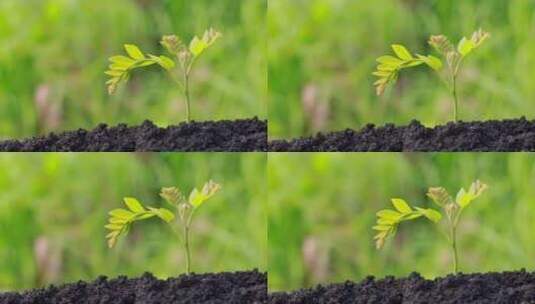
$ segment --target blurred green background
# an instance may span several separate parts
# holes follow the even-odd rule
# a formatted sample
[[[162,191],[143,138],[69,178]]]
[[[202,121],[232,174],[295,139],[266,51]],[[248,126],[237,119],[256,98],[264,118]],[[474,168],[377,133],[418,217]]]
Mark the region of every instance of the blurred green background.
[[[160,277],[176,276],[186,271],[182,244],[166,225],[162,225],[158,220],[149,220],[134,226],[127,238],[122,238],[114,249],[107,249],[104,227],[109,210],[124,206],[122,200],[126,196],[134,196],[145,204],[155,206],[166,205],[158,195],[161,187],[175,185],[189,192],[194,186],[200,187],[210,178],[222,185],[222,190],[201,208],[195,215],[191,237],[192,247],[192,270],[197,273],[257,269],[265,270],[267,258],[266,180],[266,156],[260,154],[56,154],[0,154],[0,290],[11,290],[42,286],[48,283],[59,283],[93,279],[100,275],[114,277],[121,274],[136,276],[149,271]]]
[[[389,122],[405,125],[415,118],[427,125],[441,124],[452,119],[452,110],[449,92],[432,72],[423,67],[402,73],[397,85],[381,97],[376,97],[372,84],[376,78],[371,75],[376,66],[375,59],[383,54],[392,54],[390,44],[403,43],[413,52],[434,53],[427,44],[429,35],[443,33],[456,42],[481,26],[493,36],[465,62],[460,78],[460,119],[465,120],[483,120],[491,118],[535,117],[535,78],[531,75],[535,62],[535,0],[465,0],[461,1],[439,0],[292,0],[269,0],[268,18],[269,130],[271,138],[293,137],[328,130],[338,130],[350,127],[356,129],[367,123],[383,124]]]
[[[309,286],[319,283],[341,282],[347,279],[359,281],[370,275],[381,277],[388,275],[405,276],[416,270],[426,277],[444,276],[451,272],[450,248],[448,244],[430,222],[423,219],[401,225],[395,238],[389,240],[382,250],[376,250],[373,238],[375,232],[370,228],[375,224],[377,211],[391,207],[390,198],[403,198],[412,205],[435,208],[434,204],[424,196],[430,186],[444,186],[454,196],[461,187],[467,188],[477,178],[489,185],[489,189],[463,212],[458,232],[458,246],[460,254],[460,270],[464,272],[479,272],[520,269],[534,269],[535,245],[535,154],[336,154],[270,154],[268,160],[268,213],[269,283],[271,290],[287,290]]]
[[[112,97],[107,96],[105,85],[108,57],[124,52],[122,46],[126,43],[136,43],[144,52],[165,53],[158,42],[163,34],[175,33],[189,41],[194,34],[201,35],[206,28],[213,26],[225,35],[197,64],[192,77],[192,116],[195,121],[244,118],[255,116],[266,118],[266,42],[265,28],[266,0],[37,0],[1,0],[0,5],[0,139],[26,136],[55,131],[94,127],[99,123],[115,124],[119,123],[138,124],[147,118],[162,126],[185,121],[182,95],[174,83],[155,67],[136,73],[131,82]]]

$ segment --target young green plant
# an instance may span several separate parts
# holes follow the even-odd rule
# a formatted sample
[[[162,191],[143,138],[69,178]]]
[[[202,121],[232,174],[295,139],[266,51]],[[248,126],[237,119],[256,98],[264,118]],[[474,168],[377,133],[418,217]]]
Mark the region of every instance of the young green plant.
[[[433,209],[429,209],[409,206],[407,202],[402,199],[396,198],[391,200],[395,210],[389,209],[382,210],[377,213],[377,222],[373,229],[379,232],[374,238],[377,249],[381,249],[384,245],[386,239],[395,235],[400,223],[424,217],[437,225],[442,219],[444,214],[446,219],[447,233],[443,233],[450,244],[452,255],[454,273],[458,273],[458,266],[459,260],[458,255],[456,234],[462,211],[475,199],[481,195],[487,188],[487,185],[477,180],[471,184],[468,192],[462,187],[457,194],[455,200],[450,196],[445,188],[441,187],[435,187],[429,188],[427,195],[432,201],[442,209],[443,214]]]
[[[453,106],[453,120],[456,122],[458,118],[458,107],[459,101],[457,89],[457,81],[462,63],[466,56],[481,45],[491,35],[488,33],[480,29],[474,33],[470,39],[463,37],[456,47],[450,42],[446,36],[442,35],[431,36],[428,42],[443,58],[447,64],[447,79],[442,78],[440,72],[444,65],[442,60],[432,55],[422,55],[418,54],[414,55],[402,45],[396,44],[392,45],[392,48],[397,57],[388,55],[377,58],[378,65],[376,71],[372,74],[380,78],[374,83],[377,95],[382,95],[389,84],[395,83],[398,78],[400,71],[407,68],[418,66],[424,64],[437,72],[452,94]]]
[[[164,55],[157,56],[150,54],[145,55],[136,45],[129,44],[123,45],[128,56],[121,55],[108,58],[111,63],[108,70],[104,73],[111,77],[106,83],[108,87],[108,91],[110,95],[114,93],[120,83],[128,81],[133,70],[157,64],[167,72],[170,77],[178,86],[182,92],[185,98],[186,120],[189,122],[191,118],[190,101],[190,80],[192,71],[194,64],[205,50],[215,43],[222,35],[214,29],[210,28],[204,32],[202,38],[196,36],[186,45],[177,35],[169,35],[163,36],[160,43],[169,53],[175,57],[179,64],[180,68],[178,72],[176,70],[176,64],[174,60]],[[180,79],[177,74],[181,75]]]
[[[191,191],[187,200],[177,187],[162,188],[160,195],[167,203],[173,207],[173,211],[166,208],[161,208],[147,207],[140,203],[137,199],[129,197],[123,199],[127,209],[118,208],[109,212],[109,222],[105,227],[109,232],[106,236],[110,248],[114,247],[117,242],[119,237],[128,233],[133,223],[155,217],[159,218],[165,223],[182,239],[185,250],[186,270],[187,274],[191,272],[190,233],[193,215],[200,206],[221,189],[220,185],[209,180],[200,191],[196,187]]]

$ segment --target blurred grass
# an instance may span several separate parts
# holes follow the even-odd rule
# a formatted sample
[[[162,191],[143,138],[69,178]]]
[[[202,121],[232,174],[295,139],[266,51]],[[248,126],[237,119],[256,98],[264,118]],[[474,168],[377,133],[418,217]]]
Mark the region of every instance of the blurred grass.
[[[413,0],[381,0],[373,1],[339,0],[269,0],[268,22],[269,120],[269,135],[274,138],[299,136],[320,131],[362,127],[366,123],[382,124],[389,122],[404,124],[415,118],[430,126],[451,120],[451,103],[449,93],[435,75],[423,68],[402,73],[398,84],[383,97],[376,97],[372,84],[376,57],[392,52],[389,45],[400,42],[414,52],[431,52],[426,42],[430,35],[444,33],[455,41],[481,27],[492,33],[492,38],[466,61],[460,80],[460,116],[462,120],[483,120],[492,118],[533,117],[535,112],[535,79],[530,74],[535,63],[535,0],[516,0],[512,1],[492,0],[481,1],[475,0],[456,1],[438,0],[421,1]]]
[[[384,249],[377,251],[373,242],[375,217],[377,211],[390,206],[390,198],[400,197],[417,206],[436,207],[424,196],[429,186],[445,186],[453,195],[462,187],[467,187],[478,178],[489,185],[487,192],[464,211],[458,232],[461,272],[480,272],[519,269],[523,267],[532,270],[535,253],[535,189],[532,184],[535,179],[535,161],[532,154],[454,154],[387,154],[270,154],[268,158],[268,189],[269,193],[268,212],[269,284],[271,290],[286,290],[311,286],[317,283],[328,283],[363,279],[368,275],[383,277],[387,275],[405,276],[414,270],[429,278],[446,275],[452,270],[448,244],[430,223],[423,220],[401,226],[395,239],[390,239]]]
[[[200,34],[211,25],[224,33],[224,38],[199,61],[192,79],[192,100],[193,120],[233,119],[257,116],[266,118],[266,95],[265,22],[266,0],[111,0],[1,0],[0,5],[0,138],[23,137],[47,132],[93,127],[102,122],[113,124],[122,123],[137,124],[148,118],[161,125],[175,124],[184,120],[183,97],[174,84],[155,68],[145,73],[136,73],[132,81],[115,96],[108,97],[104,83],[108,57],[124,52],[123,43],[135,43],[146,52],[164,53],[158,42],[163,34],[175,33],[188,40],[195,34]]]
[[[123,206],[122,199],[126,196],[134,196],[147,205],[158,206],[164,202],[157,196],[161,187],[175,185],[188,192],[194,186],[199,187],[210,178],[222,184],[222,191],[196,213],[192,235],[192,270],[196,273],[243,270],[255,268],[266,269],[267,253],[266,243],[267,227],[265,212],[266,186],[266,155],[254,154],[57,154],[0,154],[0,290],[11,290],[41,286],[48,283],[59,283],[93,279],[100,275],[116,276],[122,274],[133,276],[149,271],[160,277],[176,276],[184,272],[185,267],[182,244],[167,227],[156,220],[144,222],[134,227],[127,238],[121,240],[116,248],[109,250],[106,245],[104,228],[109,210]],[[38,263],[34,251],[39,251],[45,261]]]

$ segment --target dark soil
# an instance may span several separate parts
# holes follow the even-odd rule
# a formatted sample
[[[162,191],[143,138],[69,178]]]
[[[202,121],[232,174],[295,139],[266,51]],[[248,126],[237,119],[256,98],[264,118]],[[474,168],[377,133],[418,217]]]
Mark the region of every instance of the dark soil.
[[[182,123],[176,126],[170,126],[166,128],[159,128],[150,121],[145,121],[141,125],[130,127],[124,124],[112,127],[102,124],[90,131],[82,129],[56,134],[52,133],[44,137],[37,137],[21,140],[9,140],[0,142],[0,151],[70,151],[74,152],[89,151],[121,151],[125,152],[136,151],[234,151],[238,152],[255,151],[267,151],[267,122],[254,118],[245,120],[206,122],[198,122]]]
[[[450,123],[432,128],[426,128],[417,121],[412,121],[409,125],[397,127],[391,123],[381,127],[377,127],[372,124],[367,125],[359,131],[348,129],[343,131],[326,134],[319,134],[313,137],[297,139],[289,141],[277,140],[269,142],[269,151],[339,151],[343,152],[352,151],[390,151],[394,152],[407,151],[535,151],[535,120],[529,121],[523,118],[498,121],[494,120],[481,122],[466,122]]]
[[[254,271],[246,272],[206,274],[199,275],[191,274],[160,281],[147,272],[139,278],[131,279],[120,277],[109,280],[105,277],[100,277],[93,282],[79,282],[56,287],[52,286],[45,289],[36,289],[21,293],[8,293],[0,294],[0,304],[81,304],[89,303],[102,304],[165,304],[169,303],[192,304],[239,304],[246,303],[254,304],[267,303],[267,277],[265,273]]]
[[[450,275],[444,278],[438,278],[434,280],[425,280],[419,274],[415,273],[406,278],[398,279],[391,277],[379,280],[369,277],[360,283],[348,282],[326,286],[319,286],[313,289],[307,289],[289,293],[274,293],[269,296],[269,302],[273,304],[317,304],[321,303],[338,304],[362,303],[373,304],[399,304],[403,303],[420,304],[428,303],[433,304],[437,303],[460,304],[478,303],[509,304],[520,303],[524,304],[535,303],[535,273],[530,273],[522,270],[517,272]]]

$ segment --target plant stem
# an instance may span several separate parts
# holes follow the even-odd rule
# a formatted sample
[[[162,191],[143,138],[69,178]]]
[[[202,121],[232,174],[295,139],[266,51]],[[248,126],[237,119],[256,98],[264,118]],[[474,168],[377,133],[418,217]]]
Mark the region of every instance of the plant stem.
[[[190,115],[190,100],[189,81],[189,74],[190,73],[186,72],[184,74],[184,93],[185,97],[186,113],[186,118],[187,122],[189,122],[191,118]]]
[[[456,273],[458,272],[458,257],[456,239],[456,227],[453,225],[451,225],[450,230],[450,238],[452,251],[453,259],[453,272]]]
[[[454,75],[452,77],[452,92],[454,100],[454,122],[457,122],[458,114],[458,105],[457,86],[457,77],[458,76]]]
[[[188,275],[191,271],[191,260],[189,244],[189,229],[188,225],[184,225],[184,242],[185,246],[186,262],[186,272]]]

